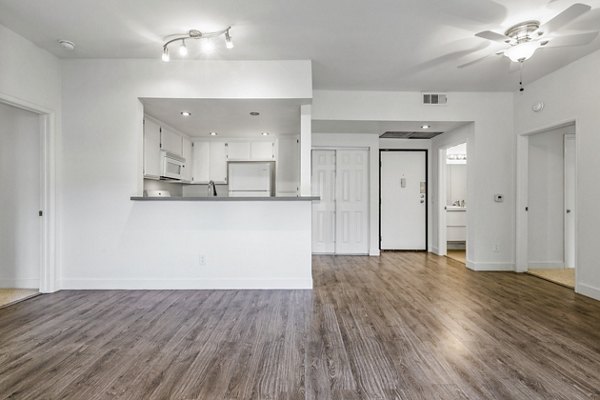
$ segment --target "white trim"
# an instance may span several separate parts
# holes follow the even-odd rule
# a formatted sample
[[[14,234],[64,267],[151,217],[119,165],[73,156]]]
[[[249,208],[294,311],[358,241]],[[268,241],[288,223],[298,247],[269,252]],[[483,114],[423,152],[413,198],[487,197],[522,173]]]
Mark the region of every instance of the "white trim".
[[[4,279],[0,278],[0,288],[5,288],[28,289],[38,289],[40,286],[40,279],[14,279],[8,278],[10,279]]]
[[[214,290],[233,289],[237,290],[250,289],[278,289],[282,290],[287,289],[312,289],[313,283],[311,278],[281,279],[256,279],[252,278],[222,279],[206,278],[208,279],[146,279],[142,280],[126,279],[73,279],[61,280],[60,285],[61,289],[66,290]]]
[[[440,254],[438,247],[434,246],[433,245],[430,251],[432,253],[439,256],[444,256],[444,254]]]
[[[565,268],[565,264],[564,261],[560,260],[557,260],[553,261],[529,261],[528,269],[534,268],[547,268],[552,269],[550,268],[560,269]]]
[[[593,287],[589,285],[581,283],[577,283],[579,284],[576,284],[576,288],[575,292],[580,294],[600,301],[600,288]]]
[[[56,279],[57,257],[57,232],[56,181],[56,118],[53,110],[7,94],[0,93],[0,102],[21,109],[32,112],[39,115],[41,124],[40,128],[41,176],[41,209],[44,214],[41,220],[40,278],[37,285],[42,294],[57,291]]]
[[[515,271],[515,265],[511,262],[474,262],[467,260],[466,267],[474,271]]]

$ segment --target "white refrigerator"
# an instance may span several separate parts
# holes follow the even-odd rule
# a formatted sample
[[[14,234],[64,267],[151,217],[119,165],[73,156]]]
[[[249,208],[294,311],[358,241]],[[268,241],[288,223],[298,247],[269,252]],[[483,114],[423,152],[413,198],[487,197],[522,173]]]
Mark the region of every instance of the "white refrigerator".
[[[229,197],[268,197],[272,196],[273,191],[274,171],[274,162],[228,162],[228,175]]]

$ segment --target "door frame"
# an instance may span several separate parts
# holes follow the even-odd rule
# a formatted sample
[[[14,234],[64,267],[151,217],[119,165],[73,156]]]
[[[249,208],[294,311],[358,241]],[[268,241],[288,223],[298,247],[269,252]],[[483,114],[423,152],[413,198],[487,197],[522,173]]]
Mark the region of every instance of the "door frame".
[[[382,165],[381,156],[382,152],[424,152],[425,156],[425,185],[426,189],[425,194],[425,249],[405,250],[406,251],[421,251],[428,252],[429,245],[428,247],[429,207],[429,183],[428,178],[429,170],[428,149],[379,149],[379,203],[379,249],[381,252],[381,224],[382,218],[381,207],[382,203],[381,196],[382,192],[381,187],[381,177]]]
[[[529,172],[529,136],[574,125],[575,129],[575,136],[577,133],[577,123],[576,118],[559,123],[517,134],[517,186],[516,197],[517,201],[516,220],[516,272],[528,272],[528,198],[529,184],[528,180]],[[578,256],[577,258],[578,228],[578,215],[576,212],[575,219],[575,292],[579,292],[578,287],[577,273]],[[577,211],[578,188],[576,179],[575,186],[575,202]],[[577,153],[578,141],[576,141],[576,176],[577,178]]]
[[[57,222],[56,191],[56,115],[53,110],[0,92],[0,103],[38,114],[39,118],[40,152],[40,210],[42,214],[40,218],[40,268],[39,291],[43,293],[49,293],[57,290],[57,275],[56,271],[57,259],[57,234],[56,230]]]

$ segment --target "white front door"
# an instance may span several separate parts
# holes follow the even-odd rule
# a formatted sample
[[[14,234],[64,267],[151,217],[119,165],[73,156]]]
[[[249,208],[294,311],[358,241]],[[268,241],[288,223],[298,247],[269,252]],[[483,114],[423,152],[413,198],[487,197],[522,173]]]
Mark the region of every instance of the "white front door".
[[[566,134],[564,145],[565,169],[565,267],[570,268],[575,268],[575,217],[576,209],[575,205],[576,179],[576,160],[575,135],[571,134]]]
[[[338,150],[336,160],[336,254],[369,254],[368,230],[368,150]]]
[[[380,225],[381,233],[381,242],[380,249],[385,250],[427,250],[426,236],[427,224],[427,206],[426,151],[381,151],[380,187],[381,199]]]
[[[331,254],[335,252],[335,201],[336,189],[335,185],[336,165],[336,154],[335,150],[313,150],[312,155],[312,196],[320,196],[320,200],[313,202],[312,217],[312,249],[313,253],[320,253]]]

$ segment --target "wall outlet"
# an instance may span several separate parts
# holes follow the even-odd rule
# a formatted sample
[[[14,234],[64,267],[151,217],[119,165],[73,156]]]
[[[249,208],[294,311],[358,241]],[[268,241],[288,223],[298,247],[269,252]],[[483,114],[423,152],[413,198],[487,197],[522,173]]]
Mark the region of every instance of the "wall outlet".
[[[200,255],[199,258],[199,266],[205,266],[206,264],[206,256],[204,255]]]

